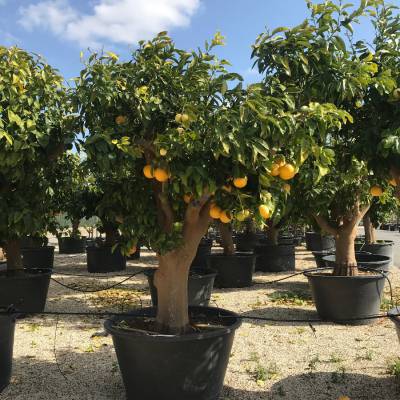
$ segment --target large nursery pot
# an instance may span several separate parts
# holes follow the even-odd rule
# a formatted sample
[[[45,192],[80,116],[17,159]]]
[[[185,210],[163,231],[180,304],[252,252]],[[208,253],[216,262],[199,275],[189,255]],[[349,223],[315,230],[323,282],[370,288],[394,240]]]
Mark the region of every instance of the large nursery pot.
[[[48,238],[45,236],[25,236],[21,238],[20,239],[20,244],[21,248],[27,248],[40,247],[47,246],[48,244]]]
[[[33,270],[25,269],[25,271],[16,273],[4,271],[0,271],[0,306],[12,306],[22,313],[37,312],[42,312],[45,307],[51,274],[51,269],[37,269]]]
[[[258,235],[256,233],[252,232],[244,232],[242,233],[238,233],[236,236],[236,250],[240,252],[252,252],[258,243],[259,239]]]
[[[105,328],[112,336],[128,400],[218,400],[221,392],[236,329],[242,324],[237,314],[222,309],[203,307],[190,307],[191,320],[196,316],[204,316],[204,325],[217,318],[218,329],[204,330],[184,335],[168,335],[146,334],[120,328],[116,325],[122,321],[128,322],[136,317],[116,317],[105,321]],[[137,314],[155,317],[155,308],[137,310]]]
[[[15,321],[15,317],[12,315],[0,315],[0,394],[4,389],[9,384],[11,376],[12,368],[12,362],[14,341]],[[0,308],[0,311],[4,312],[8,310],[6,309]]]
[[[189,274],[188,283],[188,302],[190,306],[208,306],[211,296],[215,278],[216,276],[216,271],[204,269],[200,269],[191,269]],[[145,272],[148,280],[151,296],[153,306],[157,306],[158,302],[157,289],[154,284],[154,275],[157,269],[155,268]]]
[[[305,241],[306,239],[306,249],[310,251],[316,251],[329,250],[335,248],[335,240],[333,236],[324,236],[319,233],[313,232],[306,232]]]
[[[386,240],[379,240],[374,243],[369,244],[365,243],[363,243],[360,247],[362,250],[373,254],[390,257],[392,260],[393,258],[394,246],[394,241]]]
[[[335,252],[331,250],[324,250],[320,251],[314,251],[312,252],[315,259],[316,264],[317,268],[325,268],[326,266],[326,264],[324,260],[323,261],[323,257],[330,256],[335,254]]]
[[[54,246],[46,246],[42,247],[22,248],[21,250],[23,266],[28,269],[35,269],[39,268],[40,269],[45,268],[52,269],[54,265]]]
[[[238,252],[233,255],[215,254],[210,255],[207,259],[207,263],[209,268],[216,271],[217,275],[215,279],[215,286],[222,288],[234,288],[247,287],[252,285],[252,279],[255,269],[256,257],[253,253],[245,252],[242,253]]]
[[[295,271],[295,245],[293,244],[284,245],[284,244],[275,245],[271,244],[261,244],[255,248],[255,254],[257,255],[256,268],[257,271],[270,272]]]
[[[380,271],[388,272],[390,267],[391,261],[390,257],[372,254],[365,252],[356,252],[356,256],[357,266],[372,269]],[[331,255],[323,257],[323,261],[324,261],[327,267],[334,267],[336,258],[335,259],[335,255]]]
[[[211,252],[213,241],[212,239],[204,238],[203,237],[198,247],[196,255],[191,265],[193,267],[206,267],[207,265],[207,258],[211,253]]]
[[[88,272],[93,273],[103,273],[121,271],[126,269],[126,257],[122,255],[117,246],[113,252],[111,246],[91,246],[86,248],[87,256],[87,266]]]
[[[343,324],[360,325],[371,323],[375,320],[366,318],[372,316],[379,314],[381,301],[385,282],[385,277],[382,273],[376,272],[368,272],[370,273],[353,276],[335,276],[329,273],[305,273],[311,287],[312,294],[318,314],[321,319]]]
[[[84,237],[76,238],[78,237],[60,237],[58,238],[59,248],[59,253],[62,254],[76,254],[83,253],[85,252],[86,244],[86,238]]]
[[[281,234],[278,238],[278,243],[281,245],[290,245],[295,244],[295,239],[294,235],[286,234],[282,235]]]
[[[400,307],[398,306],[396,306],[388,312],[388,314],[390,318],[395,325],[395,326],[399,340],[400,343]]]

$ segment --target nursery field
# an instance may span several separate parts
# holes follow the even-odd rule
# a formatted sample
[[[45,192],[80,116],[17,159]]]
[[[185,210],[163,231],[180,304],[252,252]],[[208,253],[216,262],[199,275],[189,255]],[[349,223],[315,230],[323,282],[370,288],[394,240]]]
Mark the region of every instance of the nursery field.
[[[352,400],[370,399],[393,400],[400,397],[400,348],[394,327],[389,319],[381,319],[368,326],[345,326],[323,323],[268,322],[245,319],[235,338],[221,399],[305,399],[309,400],[336,399],[346,395]],[[102,317],[48,315],[25,318],[18,322],[15,337],[13,378],[10,385],[1,395],[1,400],[72,399],[125,399],[125,394],[111,338],[103,335]],[[254,276],[254,286],[243,289],[213,289],[212,304],[231,310],[244,317],[255,316],[282,319],[317,319],[306,279],[302,275],[269,286],[268,282],[286,274],[269,274],[257,272]],[[112,289],[96,293],[84,293],[70,290],[52,281],[49,292],[46,311],[86,312],[123,311],[150,304],[147,279],[141,274]],[[157,263],[154,253],[144,250],[139,261],[129,261],[126,272],[99,276],[87,274],[85,255],[56,256],[53,278],[69,286],[86,291],[110,286],[122,280],[124,276]],[[297,270],[315,266],[312,254],[299,246],[296,250]],[[396,266],[390,273],[394,291],[400,299],[400,271]],[[378,232],[378,236],[398,240],[400,233]],[[60,273],[81,274],[88,277],[65,276]],[[382,307],[388,306],[388,291]]]

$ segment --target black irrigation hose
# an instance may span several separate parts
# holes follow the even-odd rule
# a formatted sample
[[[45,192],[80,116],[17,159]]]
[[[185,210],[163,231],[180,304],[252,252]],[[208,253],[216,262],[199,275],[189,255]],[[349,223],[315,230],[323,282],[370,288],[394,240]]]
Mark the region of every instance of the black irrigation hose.
[[[112,285],[105,288],[97,289],[90,289],[84,290],[86,289],[81,289],[71,286],[65,284],[52,277],[50,279],[63,287],[68,289],[71,290],[83,293],[95,293],[103,291],[106,291],[116,287],[120,285],[134,277],[140,274],[145,273],[146,270],[142,270],[130,275],[126,278]]]
[[[128,317],[147,318],[153,315],[147,314],[130,312],[126,313],[110,312],[74,312],[42,311],[43,312],[32,311],[34,312],[24,311],[24,315],[43,315],[66,316],[81,316],[104,317],[114,316],[123,317]],[[241,319],[256,320],[270,322],[299,323],[306,323],[329,322],[321,319],[280,319],[268,317],[252,316],[242,316],[238,315],[237,318]],[[400,313],[382,314],[378,314],[356,318],[348,318],[344,320],[337,320],[334,322],[343,322],[379,319],[384,318],[391,318],[400,316]],[[0,311],[0,315],[17,315],[22,314],[10,308],[6,311]],[[219,318],[232,318],[232,316],[226,315],[220,315]]]

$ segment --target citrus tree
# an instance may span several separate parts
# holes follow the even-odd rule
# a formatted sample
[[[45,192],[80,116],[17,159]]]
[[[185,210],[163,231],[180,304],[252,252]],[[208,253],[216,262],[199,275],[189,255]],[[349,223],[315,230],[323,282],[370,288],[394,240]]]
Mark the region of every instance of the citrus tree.
[[[302,174],[297,178],[297,184],[304,194],[301,209],[312,215],[323,230],[336,237],[336,275],[353,275],[357,273],[354,244],[358,224],[368,210],[372,197],[381,195],[388,179],[381,183],[383,176],[389,172],[381,162],[380,167],[371,155],[373,146],[365,141],[365,119],[374,119],[378,109],[369,105],[375,97],[379,104],[386,103],[391,97],[396,84],[390,68],[382,67],[381,60],[383,56],[377,49],[374,54],[366,43],[354,40],[353,27],[363,16],[374,20],[378,30],[375,45],[386,39],[379,33],[378,24],[382,9],[382,1],[366,0],[357,8],[350,4],[336,4],[330,1],[317,4],[307,1],[311,16],[301,24],[291,29],[281,28],[260,35],[255,45],[253,54],[259,69],[265,76],[264,81],[266,85],[273,79],[279,79],[290,91],[298,105],[310,102],[331,102],[351,115],[351,123],[330,130],[328,135],[315,132],[319,146],[312,150],[316,158],[329,160],[327,168],[314,162],[307,162]],[[378,133],[384,125],[375,123],[373,130]]]
[[[53,192],[48,177],[47,170],[71,141],[69,134],[72,121],[66,115],[68,104],[65,91],[62,84],[63,78],[41,58],[16,47],[0,47],[0,201],[2,212],[0,218],[0,236],[7,253],[7,265],[9,269],[22,269],[19,238],[26,235],[34,235],[45,230],[50,211],[48,204]]]
[[[332,105],[315,104],[310,108],[299,110],[286,90],[279,82],[268,87],[258,84],[243,90],[240,76],[225,70],[226,61],[217,59],[212,53],[213,48],[223,43],[220,33],[202,50],[188,52],[179,49],[163,31],[150,42],[141,42],[129,61],[121,62],[115,54],[92,54],[76,83],[76,99],[87,138],[84,144],[88,160],[105,174],[111,170],[117,175],[125,178],[130,191],[121,185],[114,185],[111,192],[104,192],[105,197],[118,199],[107,215],[113,214],[123,238],[127,238],[124,250],[128,251],[142,236],[157,253],[159,266],[155,276],[155,284],[158,290],[157,327],[160,332],[183,333],[189,329],[187,293],[187,282],[190,266],[200,241],[206,232],[212,219],[227,224],[240,213],[249,214],[260,220],[269,218],[274,206],[273,198],[269,190],[277,178],[270,175],[276,155],[283,143],[288,143],[292,138],[291,153],[293,164],[286,162],[280,174],[287,179],[292,178],[299,170],[302,152],[308,150],[313,143],[312,139],[302,145],[301,137],[308,137],[310,129],[327,129],[332,125],[340,125],[348,116]],[[122,200],[125,207],[116,204]]]
[[[93,213],[93,205],[94,177],[88,171],[84,163],[77,153],[70,152],[66,152],[57,161],[52,168],[50,177],[54,190],[54,194],[52,200],[52,206],[55,212],[59,213],[63,213],[66,218],[71,222],[72,226],[71,237],[80,237],[79,226],[81,220],[86,217],[91,217]],[[60,230],[66,227],[59,227]],[[62,232],[57,234],[62,235]]]

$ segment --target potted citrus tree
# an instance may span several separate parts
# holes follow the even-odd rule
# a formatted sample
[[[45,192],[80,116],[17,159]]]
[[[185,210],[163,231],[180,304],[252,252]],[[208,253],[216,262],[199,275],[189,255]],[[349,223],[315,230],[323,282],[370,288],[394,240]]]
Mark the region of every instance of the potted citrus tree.
[[[93,177],[87,170],[84,164],[77,153],[67,152],[58,161],[54,171],[55,185],[55,194],[53,197],[55,210],[63,215],[71,226],[60,226],[57,232],[57,236],[59,244],[59,252],[67,254],[81,253],[85,252],[86,242],[86,238],[82,236],[79,227],[81,220],[89,215],[89,209],[93,208],[91,204],[92,198],[91,194],[93,182]]]
[[[320,3],[316,4],[308,3],[310,18],[300,25],[292,29],[283,28],[270,34],[266,33],[259,38],[255,49],[260,70],[266,74],[266,80],[278,78],[296,93],[296,101],[303,102],[307,99],[311,101],[330,102],[352,114],[352,123],[331,130],[328,136],[320,135],[319,144],[324,147],[324,153],[319,152],[316,157],[332,159],[330,167],[310,167],[299,178],[299,183],[305,192],[303,210],[313,215],[320,228],[336,238],[336,255],[324,257],[333,268],[333,274],[308,274],[319,314],[323,318],[340,321],[360,322],[353,319],[378,313],[385,278],[380,274],[358,272],[354,244],[358,225],[370,207],[372,197],[381,195],[387,183],[388,168],[382,163],[377,163],[372,151],[371,142],[366,143],[366,125],[372,123],[371,119],[378,112],[376,107],[388,102],[396,85],[390,71],[382,62],[385,58],[380,43],[385,40],[379,27],[382,9],[379,1],[362,2],[357,9],[349,4]],[[377,27],[377,35],[374,42],[376,47],[374,55],[366,43],[353,40],[353,25],[363,16],[373,18]],[[378,133],[384,126],[374,123],[369,130]]]
[[[304,112],[295,108],[290,96],[282,85],[269,86],[270,94],[262,84],[251,87],[244,94],[239,76],[225,71],[226,61],[218,61],[212,53],[213,48],[223,42],[219,33],[203,50],[188,52],[177,48],[164,31],[150,42],[141,42],[129,61],[121,62],[115,54],[91,55],[76,84],[76,99],[87,136],[85,145],[88,161],[103,171],[113,170],[117,176],[124,175],[130,190],[126,194],[126,187],[116,185],[107,195],[123,204],[129,203],[129,207],[114,206],[114,213],[122,238],[129,238],[122,250],[127,252],[134,248],[139,238],[144,238],[157,254],[159,265],[154,277],[158,300],[157,309],[144,309],[139,312],[145,319],[138,315],[108,320],[104,326],[112,334],[128,398],[178,398],[217,399],[221,389],[234,334],[241,322],[233,312],[209,308],[188,308],[188,279],[191,263],[212,219],[216,217],[225,224],[240,210],[248,210],[260,220],[269,218],[274,203],[268,189],[271,183],[270,170],[277,145],[287,142],[290,133],[300,139],[308,135],[307,127],[320,124],[322,118],[326,126],[341,124],[347,115],[331,105],[314,105],[313,109]],[[225,186],[236,179],[246,180],[256,176],[254,196],[249,196],[243,188],[228,193]],[[300,156],[301,150],[310,149],[313,144],[312,140],[293,149],[293,156]],[[209,363],[211,352],[214,362]]]
[[[1,78],[4,83],[2,91],[2,119],[0,123],[0,139],[1,186],[0,200],[3,211],[0,218],[0,233],[7,257],[7,272],[0,276],[0,304],[5,305],[13,304],[17,309],[34,311],[43,309],[45,302],[50,275],[49,271],[25,274],[21,254],[20,237],[42,233],[45,228],[52,210],[48,210],[48,202],[52,192],[47,170],[70,143],[71,119],[65,115],[67,109],[66,94],[62,86],[63,78],[40,58],[15,47],[8,48],[0,47],[0,60]]]

